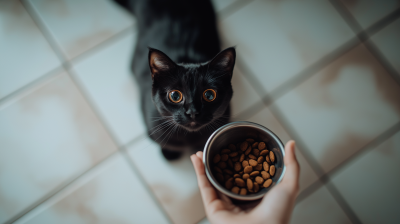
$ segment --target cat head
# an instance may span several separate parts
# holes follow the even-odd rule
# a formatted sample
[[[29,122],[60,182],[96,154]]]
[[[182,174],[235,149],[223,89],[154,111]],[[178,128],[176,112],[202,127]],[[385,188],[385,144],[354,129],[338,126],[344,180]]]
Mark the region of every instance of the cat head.
[[[235,61],[236,53],[234,48],[228,48],[222,51],[211,60],[209,62],[193,64],[177,63],[173,62],[167,55],[158,50],[149,48],[149,64],[153,81],[152,90],[153,100],[156,107],[160,114],[165,117],[169,117],[172,121],[189,131],[197,131],[214,121],[222,116],[227,109],[233,94],[231,82]]]

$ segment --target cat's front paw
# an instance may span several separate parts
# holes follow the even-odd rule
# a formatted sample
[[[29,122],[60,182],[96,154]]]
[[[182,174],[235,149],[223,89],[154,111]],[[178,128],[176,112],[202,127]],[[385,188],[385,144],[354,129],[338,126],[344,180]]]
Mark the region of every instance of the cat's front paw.
[[[166,159],[170,161],[179,159],[181,157],[182,153],[182,152],[167,150],[169,149],[161,149],[163,155]]]

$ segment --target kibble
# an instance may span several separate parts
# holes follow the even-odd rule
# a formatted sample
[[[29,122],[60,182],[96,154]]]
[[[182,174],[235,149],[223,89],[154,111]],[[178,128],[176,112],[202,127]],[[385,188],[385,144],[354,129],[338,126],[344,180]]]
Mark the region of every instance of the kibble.
[[[215,155],[213,161],[215,164],[219,162],[221,160],[221,156],[222,155],[219,154]]]
[[[270,171],[269,172],[271,176],[274,176],[275,172],[275,166],[273,165],[270,166]]]
[[[235,178],[235,182],[237,186],[242,187],[246,186],[245,185],[245,183],[243,179],[239,178]]]
[[[249,142],[245,141],[240,145],[240,149],[243,151],[245,151],[248,147],[248,143]]]
[[[260,156],[263,156],[267,155],[269,151],[267,150],[263,150],[260,152]]]
[[[251,147],[247,147],[249,148],[246,150],[244,154],[247,155],[249,155],[252,149]]]
[[[220,169],[224,169],[228,166],[227,165],[225,162],[221,161],[217,164]]]
[[[253,167],[254,167],[258,164],[256,160],[252,159],[249,160],[249,165]]]
[[[263,179],[265,179],[265,180],[270,178],[270,174],[268,172],[264,171],[262,171],[261,174]]]
[[[245,157],[245,155],[243,153],[240,157],[239,162],[243,162]]]
[[[239,194],[240,188],[236,186],[232,188],[231,192],[237,194]]]
[[[263,167],[265,171],[269,171],[269,166],[268,162],[264,162],[263,165]]]
[[[225,186],[228,190],[231,190],[233,186],[233,178],[230,178],[226,181]]]
[[[263,184],[264,180],[262,177],[258,176],[255,178],[255,180],[259,185]]]
[[[278,149],[268,150],[266,143],[264,142],[249,138],[242,142],[235,144],[229,144],[227,148],[223,148],[220,153],[215,155],[213,159],[214,166],[212,168],[215,178],[227,189],[233,193],[243,195],[251,194],[259,192],[261,188],[266,188],[272,186],[272,177],[275,175],[276,169],[274,164],[276,160],[274,152]]]
[[[237,161],[234,165],[234,170],[237,172],[239,172],[242,168],[241,164],[238,162]]]
[[[251,179],[247,179],[247,187],[249,190],[253,190],[253,181]]]
[[[221,161],[225,161],[224,162],[228,160],[229,158],[228,154],[222,154],[221,157]]]
[[[258,171],[254,171],[250,173],[250,177],[254,177],[258,175],[259,175],[260,172]]]
[[[249,153],[248,158],[255,160],[257,160],[257,157],[251,154],[250,155]]]
[[[260,142],[258,145],[258,149],[261,150],[265,149],[266,148],[266,144],[264,142]]]
[[[265,181],[263,185],[263,187],[268,188],[272,183],[272,179],[269,179]]]
[[[261,164],[257,164],[254,168],[254,170],[258,171],[262,171],[263,167],[263,165]]]
[[[244,173],[247,173],[248,174],[252,172],[253,171],[253,167],[251,166],[246,166],[244,169]]]
[[[275,161],[275,156],[272,150],[271,152],[270,150],[269,154],[270,160],[273,164]]]
[[[229,149],[223,149],[221,152],[221,154],[227,154],[231,152],[231,150]]]

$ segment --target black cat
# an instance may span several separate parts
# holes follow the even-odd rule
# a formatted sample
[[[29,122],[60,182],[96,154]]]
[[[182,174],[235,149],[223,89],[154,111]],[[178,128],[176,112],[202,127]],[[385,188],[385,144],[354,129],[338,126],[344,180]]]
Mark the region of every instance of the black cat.
[[[123,1],[116,1],[135,15],[138,27],[138,40],[131,66],[134,75],[140,87],[141,97],[141,107],[149,136],[161,146],[163,155],[169,160],[179,158],[185,148],[189,148],[201,151],[212,132],[229,121],[230,113],[229,104],[233,94],[231,81],[236,55],[234,48],[229,48],[220,52],[220,44],[216,26],[216,17],[211,2],[207,0],[139,0]]]

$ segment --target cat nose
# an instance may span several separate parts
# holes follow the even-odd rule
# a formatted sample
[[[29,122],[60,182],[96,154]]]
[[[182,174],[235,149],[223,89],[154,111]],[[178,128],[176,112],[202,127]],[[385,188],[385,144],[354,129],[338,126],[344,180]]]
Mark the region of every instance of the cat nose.
[[[192,107],[190,108],[186,111],[186,114],[190,116],[190,117],[194,119],[197,114],[199,114],[195,108]]]

